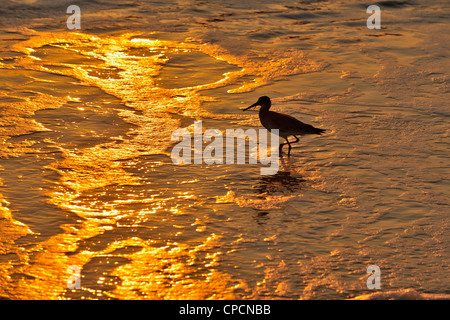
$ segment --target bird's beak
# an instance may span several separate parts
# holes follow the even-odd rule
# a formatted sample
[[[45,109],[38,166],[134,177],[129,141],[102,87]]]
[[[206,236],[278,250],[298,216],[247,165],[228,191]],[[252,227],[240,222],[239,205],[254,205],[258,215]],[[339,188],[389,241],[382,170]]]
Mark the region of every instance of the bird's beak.
[[[255,103],[250,106],[246,108],[242,109],[242,111],[245,111],[258,105],[258,102]]]

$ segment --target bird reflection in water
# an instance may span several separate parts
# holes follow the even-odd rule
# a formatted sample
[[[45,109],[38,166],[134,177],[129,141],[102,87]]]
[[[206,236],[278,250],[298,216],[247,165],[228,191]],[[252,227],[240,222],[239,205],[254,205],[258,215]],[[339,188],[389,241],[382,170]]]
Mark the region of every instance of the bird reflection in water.
[[[304,184],[305,180],[300,177],[294,177],[290,171],[282,171],[270,176],[263,176],[258,183],[254,188],[258,194],[258,198],[266,199],[267,195],[284,194],[289,194],[297,192],[302,189]],[[260,225],[264,225],[268,221],[269,217],[269,211],[263,210],[258,210],[255,217],[256,222]]]
[[[259,182],[254,188],[260,195],[260,197],[264,197],[267,195],[271,195],[277,193],[281,193],[283,194],[296,192],[302,188],[302,184],[306,181],[300,177],[296,177],[292,175],[290,171],[284,171],[268,176],[262,176]]]

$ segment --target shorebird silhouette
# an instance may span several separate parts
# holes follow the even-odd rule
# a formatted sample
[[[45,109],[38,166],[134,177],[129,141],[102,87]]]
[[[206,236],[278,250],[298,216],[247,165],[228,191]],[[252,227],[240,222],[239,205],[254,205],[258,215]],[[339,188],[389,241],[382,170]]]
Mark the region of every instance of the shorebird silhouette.
[[[270,98],[266,96],[261,96],[257,102],[242,110],[244,111],[257,106],[261,106],[259,113],[260,122],[264,127],[270,131],[273,129],[279,129],[279,136],[284,138],[287,142],[279,144],[279,152],[281,155],[283,146],[287,144],[289,146],[288,155],[290,155],[291,147],[291,143],[295,143],[299,142],[299,138],[296,135],[301,136],[309,134],[316,134],[320,135],[326,130],[313,127],[312,125],[306,124],[289,115],[274,112],[269,110],[271,106],[271,102]],[[288,137],[293,135],[296,139],[295,141],[289,142]]]

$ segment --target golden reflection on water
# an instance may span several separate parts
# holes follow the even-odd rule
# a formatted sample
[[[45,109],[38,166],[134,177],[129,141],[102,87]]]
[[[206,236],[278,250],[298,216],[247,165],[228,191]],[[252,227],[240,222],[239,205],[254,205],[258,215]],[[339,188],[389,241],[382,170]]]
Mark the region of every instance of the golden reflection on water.
[[[118,287],[114,293],[120,296],[135,299],[145,298],[156,299],[230,299],[235,298],[233,293],[235,289],[240,287],[240,283],[232,280],[230,276],[219,271],[214,268],[223,252],[219,251],[205,254],[204,252],[219,245],[218,237],[214,234],[205,239],[203,243],[197,246],[191,246],[175,243],[168,243],[165,247],[154,248],[146,244],[144,249],[131,255],[132,262],[115,269],[113,274],[119,277],[123,280],[122,286]]]
[[[195,195],[185,191],[171,197],[165,199],[120,193],[120,198],[101,200],[96,191],[111,185],[123,186],[140,185],[140,178],[124,170],[120,160],[146,154],[161,153],[166,147],[170,132],[179,125],[179,121],[172,118],[168,112],[194,116],[207,113],[199,107],[201,100],[196,88],[165,89],[157,86],[155,78],[167,61],[164,54],[198,50],[203,46],[165,41],[133,38],[129,35],[102,38],[88,35],[71,33],[67,34],[33,34],[30,40],[17,44],[12,50],[25,53],[16,63],[0,66],[13,71],[24,67],[27,71],[20,71],[26,77],[31,70],[68,76],[79,80],[81,85],[98,87],[119,98],[133,109],[121,111],[121,116],[134,125],[127,141],[103,143],[90,147],[69,148],[55,143],[63,158],[55,161],[47,167],[59,174],[59,182],[48,194],[49,202],[66,212],[77,215],[76,223],[60,226],[65,231],[33,245],[26,250],[15,247],[14,241],[34,232],[12,218],[6,200],[2,199],[1,214],[1,229],[2,253],[16,256],[11,264],[0,263],[0,295],[19,299],[91,298],[130,298],[179,299],[232,298],[233,285],[229,276],[213,268],[222,253],[216,249],[218,236],[206,233],[198,239],[196,246],[169,241],[164,245],[135,237],[119,240],[109,239],[101,251],[91,244],[80,248],[80,243],[87,242],[117,228],[138,228],[161,209],[179,216],[183,211],[176,203],[185,199],[195,199]],[[48,130],[30,117],[38,110],[61,107],[65,103],[72,102],[79,103],[81,98],[71,91],[70,96],[56,97],[46,94],[32,96],[23,102],[10,103],[2,109],[11,112],[4,115],[2,122],[9,121],[12,128],[18,128],[2,133],[5,141],[11,136]],[[99,271],[94,273],[97,287],[84,278],[81,283],[89,282],[78,293],[66,289],[67,267],[73,265],[88,268],[82,273],[89,273],[88,264],[96,257],[125,258],[128,263],[117,267],[109,274]],[[29,151],[35,152],[34,141],[23,141],[24,149],[17,142],[12,149],[5,143],[1,149],[3,157],[17,157]],[[38,82],[57,83],[57,79],[32,79]],[[117,254],[122,249],[128,252],[130,248],[141,248],[135,252]],[[200,234],[204,232],[205,226],[198,225],[195,230]],[[139,211],[133,209],[133,205],[148,205]],[[83,194],[91,194],[90,201],[80,199]],[[128,225],[120,220],[133,215]],[[226,77],[210,87],[227,81]],[[79,106],[78,111],[85,112],[85,107]],[[108,285],[116,289],[104,291]],[[183,226],[173,226],[182,230]]]

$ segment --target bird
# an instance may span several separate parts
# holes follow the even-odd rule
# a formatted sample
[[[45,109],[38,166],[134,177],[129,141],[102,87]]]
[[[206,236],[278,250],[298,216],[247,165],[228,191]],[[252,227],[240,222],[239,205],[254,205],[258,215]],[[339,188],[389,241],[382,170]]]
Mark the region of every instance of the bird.
[[[276,112],[269,110],[271,106],[271,99],[267,96],[261,96],[257,102],[241,110],[244,111],[257,106],[261,107],[259,111],[259,116],[261,124],[268,130],[277,129],[279,130],[279,136],[285,139],[287,143],[281,143],[279,146],[279,153],[281,156],[283,146],[287,144],[289,146],[288,155],[290,157],[291,144],[299,142],[299,138],[296,136],[301,136],[309,134],[315,134],[320,135],[327,130],[325,129],[316,128],[311,125],[306,124],[289,115]],[[291,142],[288,139],[289,136],[294,136],[296,140]]]

